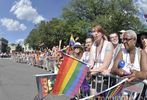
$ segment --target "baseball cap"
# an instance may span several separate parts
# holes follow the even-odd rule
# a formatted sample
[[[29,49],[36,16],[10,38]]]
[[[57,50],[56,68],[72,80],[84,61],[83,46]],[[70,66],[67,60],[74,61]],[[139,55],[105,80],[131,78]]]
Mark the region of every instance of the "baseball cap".
[[[127,32],[124,30],[119,31],[122,33]]]

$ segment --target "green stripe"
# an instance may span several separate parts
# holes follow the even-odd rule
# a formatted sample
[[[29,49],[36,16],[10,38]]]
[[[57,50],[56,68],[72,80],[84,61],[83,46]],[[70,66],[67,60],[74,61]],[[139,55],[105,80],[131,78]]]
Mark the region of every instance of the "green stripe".
[[[66,93],[67,91],[71,86],[74,82],[75,79],[79,72],[79,70],[82,64],[83,63],[79,62],[78,63],[75,70],[67,84],[63,91],[63,93]]]

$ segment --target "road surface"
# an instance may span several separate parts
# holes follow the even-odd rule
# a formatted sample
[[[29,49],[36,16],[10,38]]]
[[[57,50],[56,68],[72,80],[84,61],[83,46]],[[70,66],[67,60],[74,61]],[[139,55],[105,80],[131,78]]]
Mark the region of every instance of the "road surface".
[[[33,100],[35,96],[37,93],[37,87],[36,85],[35,74],[49,73],[48,72],[40,68],[35,67],[25,64],[17,63],[11,59],[1,59],[0,57],[0,100]]]

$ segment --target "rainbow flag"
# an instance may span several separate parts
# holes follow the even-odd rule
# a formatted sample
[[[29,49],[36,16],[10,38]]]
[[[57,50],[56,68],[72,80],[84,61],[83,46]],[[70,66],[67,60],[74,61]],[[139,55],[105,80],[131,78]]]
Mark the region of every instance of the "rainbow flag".
[[[72,98],[73,97],[77,94],[84,79],[87,73],[88,69],[87,65],[84,63],[80,61],[75,58],[69,56],[65,54],[63,54],[63,58],[64,56],[62,64],[61,63],[60,68],[57,76],[56,79],[53,89],[53,95],[65,94],[67,96]]]
[[[74,46],[75,42],[73,35],[71,33],[69,44],[69,46]]]
[[[126,83],[123,83],[119,85],[118,86],[110,90],[107,96],[107,97],[111,98],[120,94],[120,93],[124,87],[124,84]]]

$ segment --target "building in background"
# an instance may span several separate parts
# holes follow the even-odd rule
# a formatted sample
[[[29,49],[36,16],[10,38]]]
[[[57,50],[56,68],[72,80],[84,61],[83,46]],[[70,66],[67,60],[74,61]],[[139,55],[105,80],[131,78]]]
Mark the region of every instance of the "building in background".
[[[10,44],[7,45],[10,47],[10,53],[11,53],[15,52],[17,44],[12,43]]]
[[[8,42],[9,41],[3,38],[0,38],[0,54],[1,52],[5,53],[7,50]]]
[[[23,44],[22,47],[24,48],[24,52],[32,52],[33,50],[34,49],[30,47],[29,44]]]

